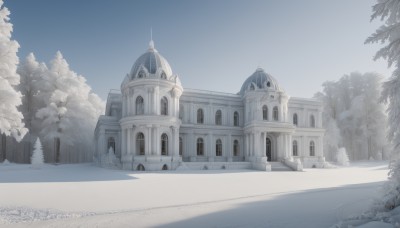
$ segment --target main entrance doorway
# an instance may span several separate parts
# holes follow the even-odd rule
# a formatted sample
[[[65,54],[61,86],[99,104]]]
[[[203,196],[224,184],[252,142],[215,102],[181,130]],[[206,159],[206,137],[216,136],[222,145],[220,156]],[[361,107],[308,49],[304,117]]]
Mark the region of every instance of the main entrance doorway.
[[[266,156],[268,157],[268,161],[271,161],[272,155],[272,144],[270,139],[268,138],[266,138]]]

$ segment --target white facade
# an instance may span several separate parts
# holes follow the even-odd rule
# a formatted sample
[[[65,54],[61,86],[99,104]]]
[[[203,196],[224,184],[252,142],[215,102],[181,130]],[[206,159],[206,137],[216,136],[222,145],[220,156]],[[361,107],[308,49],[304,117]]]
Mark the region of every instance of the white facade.
[[[95,159],[100,160],[112,146],[124,169],[150,170],[175,169],[179,166],[189,166],[196,169],[222,169],[251,168],[262,170],[271,170],[270,161],[282,162],[297,170],[303,167],[322,167],[324,162],[323,152],[322,103],[314,99],[290,98],[279,85],[275,79],[260,68],[247,78],[238,94],[231,94],[182,88],[179,78],[173,74],[168,62],[158,53],[151,41],[148,51],[139,57],[121,85],[121,92],[111,91],[108,97],[105,115],[99,118],[95,131],[96,150]]]

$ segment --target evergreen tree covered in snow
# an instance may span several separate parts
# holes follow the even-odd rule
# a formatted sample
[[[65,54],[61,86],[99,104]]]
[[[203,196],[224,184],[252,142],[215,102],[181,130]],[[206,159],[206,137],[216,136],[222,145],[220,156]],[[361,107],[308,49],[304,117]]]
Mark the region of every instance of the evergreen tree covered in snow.
[[[382,204],[385,210],[391,210],[399,206],[400,206],[400,161],[399,157],[400,153],[400,130],[399,126],[400,120],[400,0],[378,0],[378,3],[373,6],[373,13],[371,17],[371,20],[377,19],[384,20],[385,24],[378,28],[375,33],[370,36],[366,41],[366,43],[381,43],[387,45],[383,47],[375,54],[375,59],[382,58],[388,61],[388,66],[396,66],[389,80],[383,84],[382,101],[388,104],[387,112],[388,114],[388,139],[391,144],[391,151],[392,155],[396,160],[392,163],[389,175],[389,182],[386,184],[385,193]]]
[[[56,56],[51,62],[49,69],[45,73],[44,77],[47,84],[45,91],[41,95],[45,102],[45,106],[37,111],[36,117],[42,120],[40,135],[46,140],[54,144],[55,152],[55,162],[60,162],[62,144],[72,146],[79,144],[86,146],[87,151],[91,150],[93,141],[93,133],[97,119],[104,109],[104,104],[100,98],[95,94],[91,92],[91,88],[86,84],[86,80],[81,76],[70,70],[69,65],[60,52],[57,52]]]
[[[11,40],[11,34],[13,30],[13,26],[9,21],[9,10],[3,6],[3,0],[0,0],[0,132],[6,135],[11,135],[20,141],[27,131],[22,121],[23,117],[22,113],[18,111],[17,107],[21,104],[21,93],[17,92],[14,87],[18,85],[20,81],[20,78],[16,71],[19,60],[17,56],[19,45],[15,40]]]
[[[42,145],[39,138],[38,137],[35,143],[34,148],[34,150],[31,159],[31,163],[33,167],[37,168],[43,165],[44,163],[44,159]]]

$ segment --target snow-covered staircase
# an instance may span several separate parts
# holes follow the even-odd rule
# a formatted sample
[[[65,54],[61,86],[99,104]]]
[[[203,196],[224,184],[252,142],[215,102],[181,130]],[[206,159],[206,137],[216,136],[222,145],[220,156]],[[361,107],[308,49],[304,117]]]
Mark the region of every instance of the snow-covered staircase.
[[[281,162],[269,162],[271,165],[271,171],[293,171],[293,169],[292,169]]]

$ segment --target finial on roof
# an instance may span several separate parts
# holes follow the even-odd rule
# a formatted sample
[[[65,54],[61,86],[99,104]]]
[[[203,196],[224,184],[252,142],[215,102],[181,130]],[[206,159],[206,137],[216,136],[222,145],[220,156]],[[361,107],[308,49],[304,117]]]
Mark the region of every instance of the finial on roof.
[[[154,42],[152,38],[152,27],[151,29],[151,39],[149,43],[149,49],[154,49]]]

